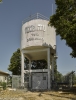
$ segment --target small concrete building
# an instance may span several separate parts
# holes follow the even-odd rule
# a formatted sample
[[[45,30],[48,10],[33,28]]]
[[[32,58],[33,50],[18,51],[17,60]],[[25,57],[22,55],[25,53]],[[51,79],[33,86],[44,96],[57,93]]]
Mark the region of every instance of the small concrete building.
[[[49,21],[50,20],[46,17],[38,13],[34,15],[32,15],[24,21],[22,23],[21,40],[21,86],[25,86],[25,83],[28,82],[29,88],[34,89],[46,89],[50,90],[51,88],[52,81],[54,80],[54,67],[53,65],[54,59],[56,55],[56,35],[54,27],[52,27],[48,25]],[[43,60],[47,61],[47,68],[45,69],[40,68],[40,67],[36,69],[31,69],[31,62],[35,60],[35,61],[38,60]],[[24,61],[25,57],[29,59],[29,65],[28,69],[25,70],[24,67],[26,67],[26,65]]]
[[[0,82],[6,82],[7,84],[7,79],[9,75],[7,72],[0,71]]]

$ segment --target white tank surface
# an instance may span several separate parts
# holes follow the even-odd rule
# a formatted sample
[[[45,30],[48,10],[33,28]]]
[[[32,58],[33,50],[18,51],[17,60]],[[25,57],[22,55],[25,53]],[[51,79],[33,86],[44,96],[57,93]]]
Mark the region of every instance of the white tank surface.
[[[23,23],[22,27],[21,40],[21,49],[28,49],[28,50],[36,48],[41,48],[45,47],[43,48],[49,47],[53,49],[55,48],[56,42],[56,36],[55,29],[52,27],[48,25],[49,21],[50,20],[46,20],[48,19],[43,17],[45,16],[41,16],[44,18],[39,18],[38,14],[37,13],[37,18],[33,18],[33,20],[31,16],[30,19]]]

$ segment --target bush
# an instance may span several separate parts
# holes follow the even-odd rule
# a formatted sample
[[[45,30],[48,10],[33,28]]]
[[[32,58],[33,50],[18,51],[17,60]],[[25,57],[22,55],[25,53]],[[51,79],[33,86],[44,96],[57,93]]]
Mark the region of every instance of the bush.
[[[4,81],[2,84],[3,88],[4,91],[6,88],[6,83]]]
[[[4,91],[6,88],[6,82],[0,82],[0,84],[3,88]]]

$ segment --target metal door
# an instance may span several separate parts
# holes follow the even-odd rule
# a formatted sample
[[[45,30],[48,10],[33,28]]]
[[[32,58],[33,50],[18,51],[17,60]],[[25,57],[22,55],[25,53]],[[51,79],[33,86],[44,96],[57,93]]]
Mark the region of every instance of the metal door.
[[[32,76],[32,89],[47,89],[47,73],[33,73]]]

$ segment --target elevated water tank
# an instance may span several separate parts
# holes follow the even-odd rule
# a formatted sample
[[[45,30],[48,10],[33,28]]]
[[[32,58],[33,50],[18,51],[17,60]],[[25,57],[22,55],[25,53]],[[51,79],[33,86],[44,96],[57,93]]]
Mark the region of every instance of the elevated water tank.
[[[22,27],[21,42],[21,49],[31,49],[36,48],[49,47],[54,48],[54,47],[56,44],[56,36],[55,29],[52,27],[48,25],[49,21],[48,18],[47,18],[44,16],[38,13],[37,14],[29,17],[28,19],[23,22]]]

